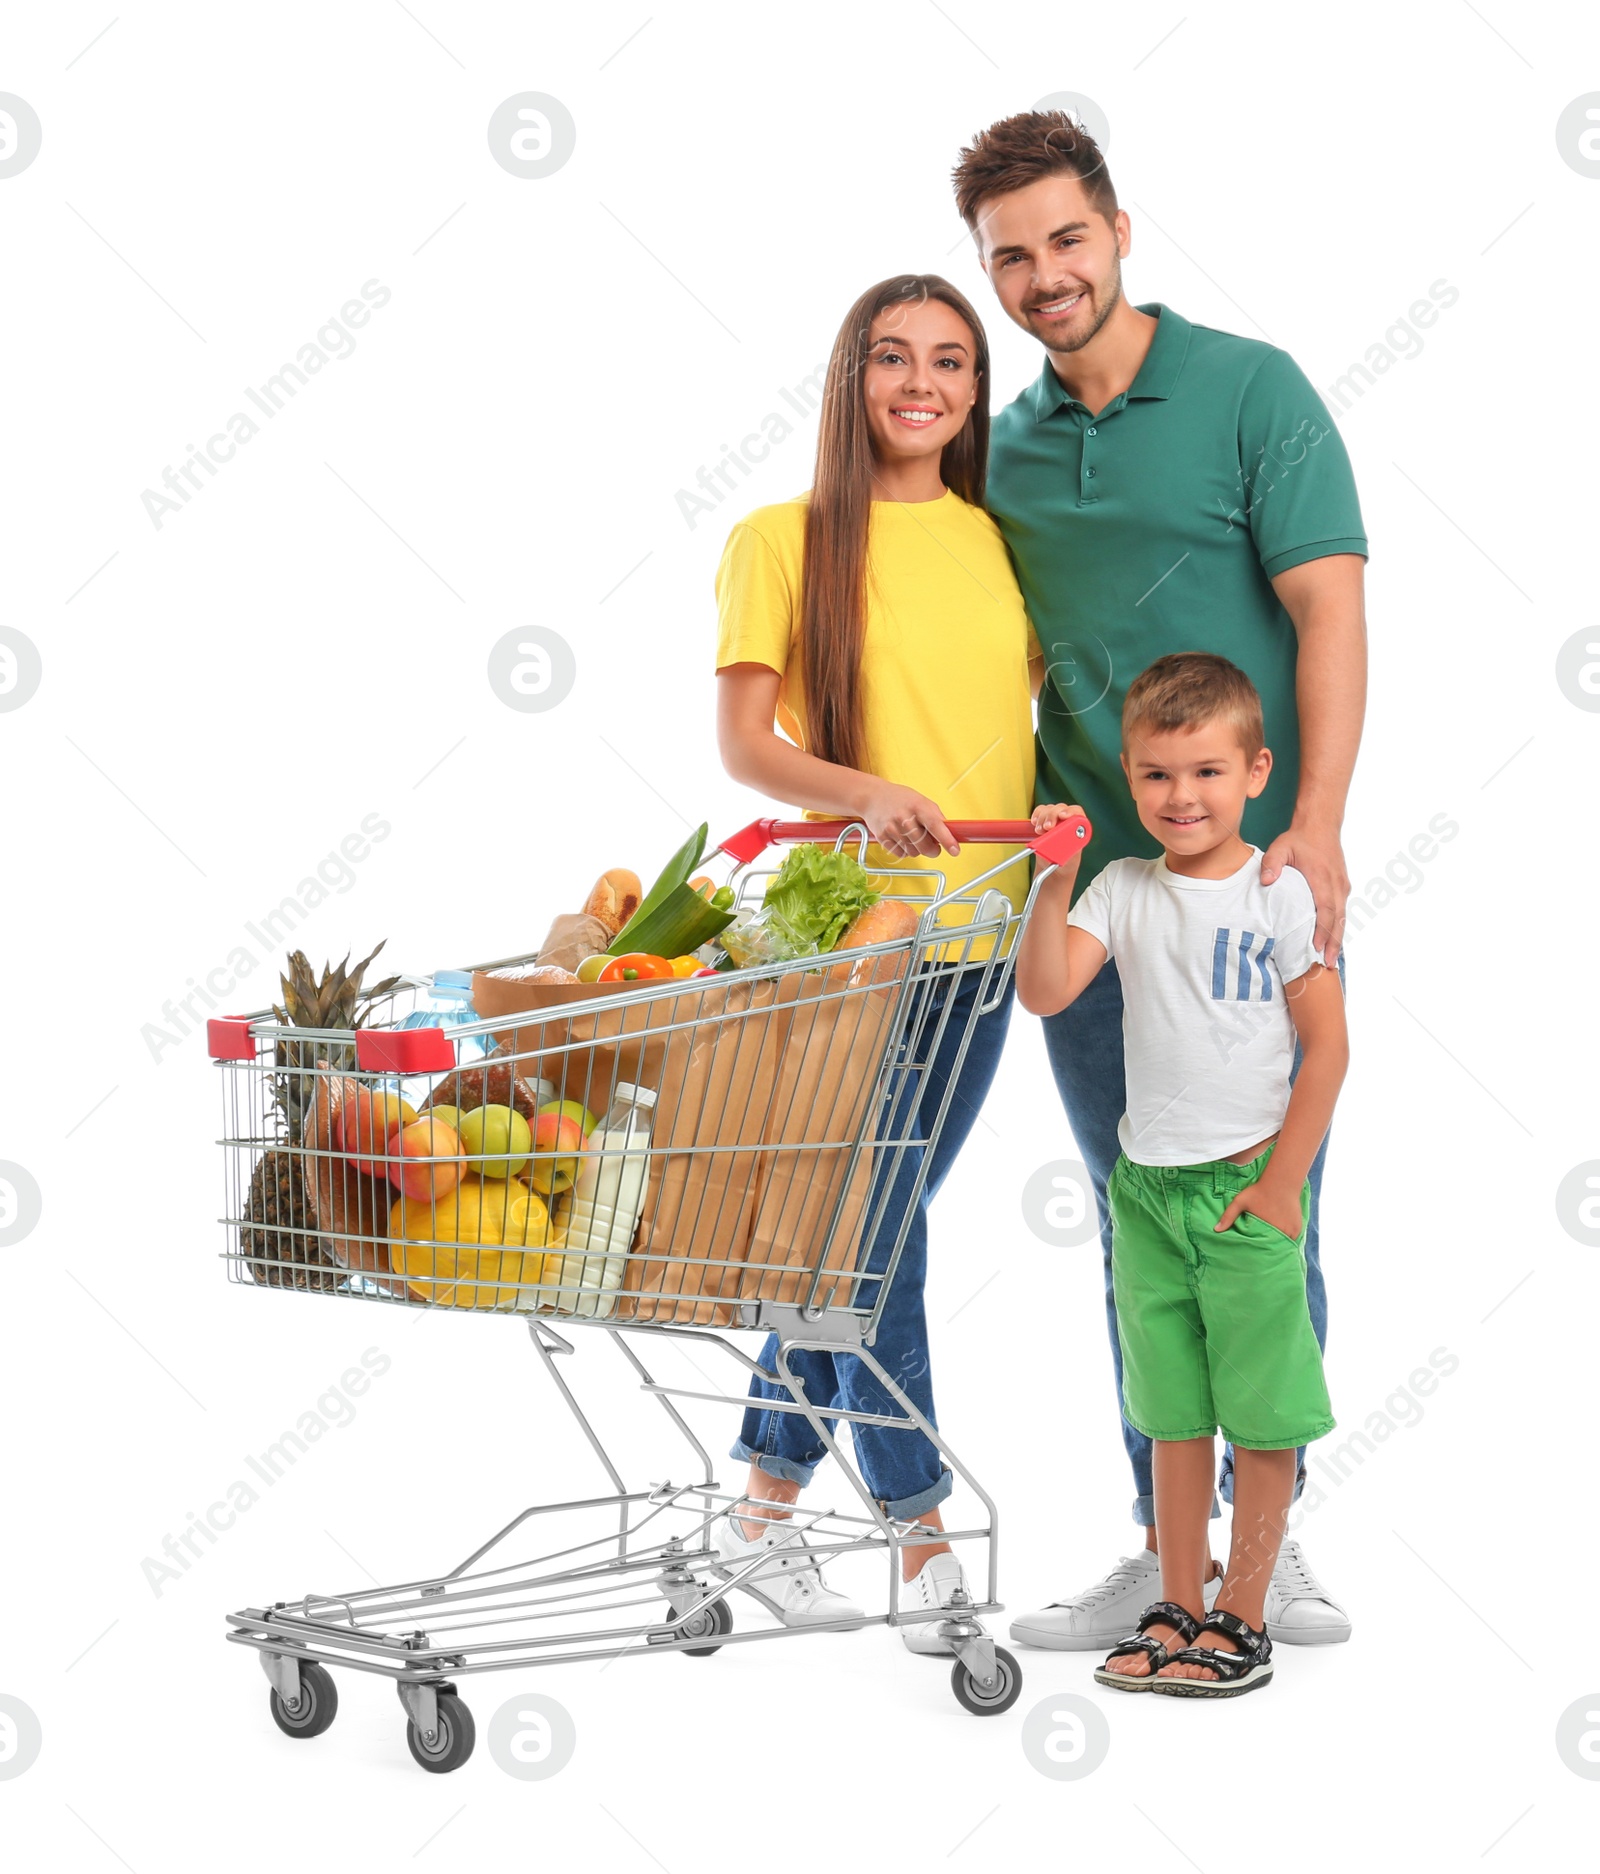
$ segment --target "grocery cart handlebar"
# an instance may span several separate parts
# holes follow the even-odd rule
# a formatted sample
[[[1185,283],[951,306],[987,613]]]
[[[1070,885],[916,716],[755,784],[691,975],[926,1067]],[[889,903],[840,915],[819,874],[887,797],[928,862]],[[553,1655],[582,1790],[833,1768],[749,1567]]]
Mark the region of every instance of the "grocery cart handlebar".
[[[1024,846],[1051,865],[1058,865],[1087,845],[1092,835],[1091,823],[1081,814],[1069,815],[1044,834],[1038,834],[1029,820],[953,820],[946,823],[957,844],[1003,844]],[[841,819],[787,821],[769,818],[757,820],[723,842],[717,850],[743,864],[750,863],[775,843],[835,842],[852,830],[867,831],[861,821]]]

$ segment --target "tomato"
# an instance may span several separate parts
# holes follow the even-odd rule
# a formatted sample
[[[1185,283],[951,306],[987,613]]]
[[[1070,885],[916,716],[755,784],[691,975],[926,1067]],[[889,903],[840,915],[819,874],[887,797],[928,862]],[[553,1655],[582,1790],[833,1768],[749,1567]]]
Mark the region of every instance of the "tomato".
[[[675,974],[670,960],[644,953],[629,953],[610,961],[600,973],[597,979],[600,983],[670,980]]]

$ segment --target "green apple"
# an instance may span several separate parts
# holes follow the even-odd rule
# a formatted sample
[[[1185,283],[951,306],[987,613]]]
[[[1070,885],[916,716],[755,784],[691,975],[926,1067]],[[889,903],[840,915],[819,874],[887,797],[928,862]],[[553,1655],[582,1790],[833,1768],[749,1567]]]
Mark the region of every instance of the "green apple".
[[[526,1167],[532,1146],[532,1131],[526,1119],[509,1106],[489,1103],[462,1115],[457,1129],[467,1157],[474,1162],[483,1177],[503,1179],[517,1175]]]

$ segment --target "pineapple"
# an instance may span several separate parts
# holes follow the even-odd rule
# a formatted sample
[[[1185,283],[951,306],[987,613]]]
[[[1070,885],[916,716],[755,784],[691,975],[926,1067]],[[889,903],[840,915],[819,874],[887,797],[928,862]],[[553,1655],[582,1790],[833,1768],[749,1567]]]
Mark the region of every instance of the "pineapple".
[[[280,1141],[265,1152],[252,1173],[242,1243],[253,1277],[264,1285],[328,1291],[336,1287],[345,1273],[317,1233],[318,1219],[300,1150],[315,1089],[314,1068],[319,1057],[340,1072],[355,1069],[355,1043],[331,1041],[325,1037],[298,1042],[280,1036],[275,1048],[271,1098]],[[319,979],[302,951],[290,953],[287,973],[280,978],[284,1003],[273,1011],[283,1027],[352,1032],[364,1024],[374,1003],[397,988],[399,978],[391,977],[371,988],[364,987],[364,973],[384,944],[351,970],[348,957],[338,966],[325,965]]]

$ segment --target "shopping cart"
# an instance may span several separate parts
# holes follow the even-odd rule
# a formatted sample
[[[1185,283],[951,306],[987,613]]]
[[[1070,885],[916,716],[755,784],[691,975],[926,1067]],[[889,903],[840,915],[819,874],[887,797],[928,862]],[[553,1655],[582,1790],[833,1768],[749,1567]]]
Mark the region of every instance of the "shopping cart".
[[[913,1214],[886,1214],[904,1156],[913,1153],[917,1195],[955,1090],[953,1074],[935,1111],[922,1110],[920,1078],[959,1020],[959,1061],[979,1015],[999,1004],[1039,879],[1019,912],[991,882],[1027,856],[1013,854],[952,894],[939,871],[894,873],[892,890],[919,914],[909,938],[703,978],[654,982],[445,1028],[411,1023],[427,979],[403,979],[355,1030],[281,1026],[272,1012],[209,1024],[224,1089],[229,1277],[244,1284],[409,1309],[448,1307],[524,1318],[538,1359],[608,1478],[606,1493],[525,1508],[451,1569],[399,1583],[246,1608],[228,1616],[228,1641],[257,1649],[278,1727],[301,1739],[326,1731],[338,1707],[331,1665],[385,1675],[397,1684],[413,1758],[427,1771],[449,1772],[471,1756],[475,1726],[455,1682],[471,1674],[661,1650],[697,1656],[791,1632],[935,1621],[953,1656],[952,1690],[968,1712],[998,1715],[1019,1697],[1021,1668],[981,1625],[997,1608],[997,1516],[992,1498],[871,1351]],[[746,1406],[747,1394],[659,1382],[643,1356],[654,1341],[706,1350],[789,1391],[772,1409],[802,1413],[854,1491],[841,1508],[797,1507],[791,1522],[815,1560],[879,1553],[888,1573],[885,1611],[815,1629],[786,1627],[773,1617],[769,1552],[730,1565],[715,1548],[713,1524],[737,1503],[675,1400]],[[884,1513],[789,1362],[808,1348],[859,1358],[896,1408],[881,1415],[828,1408],[829,1420],[922,1430],[983,1509],[973,1526],[941,1531]],[[669,1119],[648,1136],[595,1131],[577,1160],[560,1131],[473,1138],[483,1176],[441,1195],[443,1155],[391,1161],[385,1128],[411,1110],[547,1111],[555,1089],[594,1116],[648,1082]],[[629,1486],[557,1363],[574,1353],[578,1328],[602,1333],[693,1455],[692,1481]],[[563,1221],[563,1185],[608,1156],[641,1172],[647,1196],[637,1242],[577,1237]],[[983,1595],[935,1612],[901,1609],[901,1551],[939,1541],[987,1545]],[[769,874],[755,864],[777,842],[831,842],[865,857],[866,829],[849,823],[758,821],[724,843],[740,909],[758,906]],[[1079,816],[1036,838],[1028,822],[954,823],[959,841],[1021,846],[1054,865],[1090,838]],[[732,1337],[745,1329],[777,1333],[777,1357],[765,1368]],[[978,973],[968,1018],[940,988],[966,969]],[[513,979],[527,958],[480,966],[480,984]],[[744,1594],[757,1622],[735,1632],[730,1592]],[[511,1537],[560,1531],[513,1561]],[[403,1198],[386,1173],[413,1180]],[[871,1244],[873,1280],[859,1275]]]

